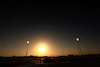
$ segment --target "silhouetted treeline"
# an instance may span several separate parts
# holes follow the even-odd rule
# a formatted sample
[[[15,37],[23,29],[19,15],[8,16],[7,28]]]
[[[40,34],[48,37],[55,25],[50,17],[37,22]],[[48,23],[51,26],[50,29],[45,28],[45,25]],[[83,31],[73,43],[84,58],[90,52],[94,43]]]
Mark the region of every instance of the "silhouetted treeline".
[[[97,54],[89,54],[87,55],[81,55],[83,56],[79,55],[74,55],[62,56],[57,56],[52,58],[62,58],[67,57],[65,58],[72,57],[87,57],[85,56],[89,57],[92,56],[93,57],[100,56],[100,54],[95,55]],[[42,58],[44,56],[38,57],[40,56],[17,56],[5,57],[1,56],[0,58]],[[49,56],[48,58],[50,58]]]

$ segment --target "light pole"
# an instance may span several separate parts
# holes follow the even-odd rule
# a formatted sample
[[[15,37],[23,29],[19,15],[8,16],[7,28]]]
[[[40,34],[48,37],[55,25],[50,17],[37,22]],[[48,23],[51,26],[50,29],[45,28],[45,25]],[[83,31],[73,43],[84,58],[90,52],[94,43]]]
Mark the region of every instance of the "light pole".
[[[79,41],[81,40],[77,37],[76,39],[78,43],[80,50],[82,56],[82,52]]]
[[[88,47],[88,45],[87,48],[90,55],[90,51]]]
[[[62,47],[63,57],[64,55],[64,49]]]
[[[26,41],[27,45],[26,54],[26,58],[27,56],[28,50],[29,40]]]

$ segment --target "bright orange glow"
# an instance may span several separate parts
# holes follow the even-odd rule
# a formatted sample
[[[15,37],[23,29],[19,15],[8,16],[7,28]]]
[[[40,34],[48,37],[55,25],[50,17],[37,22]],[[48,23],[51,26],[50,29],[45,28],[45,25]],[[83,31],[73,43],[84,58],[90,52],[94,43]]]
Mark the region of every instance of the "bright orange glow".
[[[49,54],[48,48],[48,44],[46,43],[37,43],[35,47],[34,45],[34,50],[36,55],[39,56],[44,56]]]
[[[38,49],[42,52],[44,52],[45,48],[45,47],[42,46]]]

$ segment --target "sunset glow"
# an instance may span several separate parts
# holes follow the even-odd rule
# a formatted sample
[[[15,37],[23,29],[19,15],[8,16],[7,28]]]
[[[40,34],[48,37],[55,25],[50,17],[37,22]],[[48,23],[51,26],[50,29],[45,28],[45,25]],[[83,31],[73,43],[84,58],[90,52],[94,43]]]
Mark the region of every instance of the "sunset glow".
[[[79,2],[73,1],[74,2],[65,0],[58,1],[48,0],[47,3],[46,3],[42,1],[36,1],[33,5],[33,0],[32,2],[28,1],[24,2],[19,1],[19,2],[2,1],[1,4],[0,9],[1,7],[0,18],[0,42],[0,55],[1,57],[18,56],[59,56],[78,55],[96,54],[100,54],[100,23],[99,25],[100,19],[99,20],[100,16],[99,14],[100,12],[100,7],[99,2],[92,2],[91,0],[91,3],[86,1],[78,3]]]
[[[43,46],[38,49],[42,52],[44,52],[45,48],[45,46],[44,48]]]

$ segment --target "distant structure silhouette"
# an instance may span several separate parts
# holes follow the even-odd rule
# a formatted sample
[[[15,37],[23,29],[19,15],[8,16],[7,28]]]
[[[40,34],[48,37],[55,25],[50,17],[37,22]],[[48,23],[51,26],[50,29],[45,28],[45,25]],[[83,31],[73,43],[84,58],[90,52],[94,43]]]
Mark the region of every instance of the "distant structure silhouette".
[[[78,36],[76,39],[80,49],[81,57],[83,55],[82,52],[79,41],[80,41],[80,38]]]
[[[26,54],[26,58],[27,56],[28,50],[29,40],[26,41],[27,45]]]

